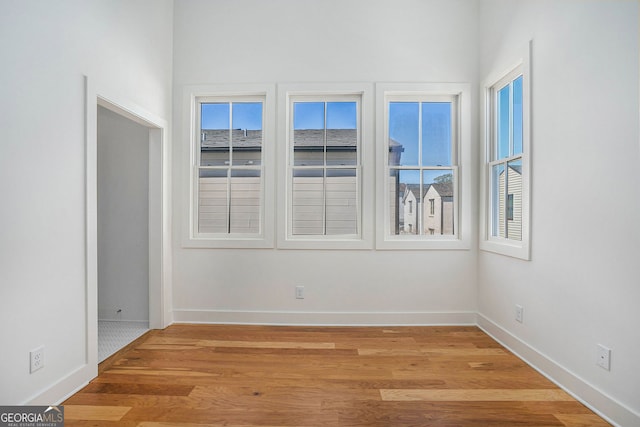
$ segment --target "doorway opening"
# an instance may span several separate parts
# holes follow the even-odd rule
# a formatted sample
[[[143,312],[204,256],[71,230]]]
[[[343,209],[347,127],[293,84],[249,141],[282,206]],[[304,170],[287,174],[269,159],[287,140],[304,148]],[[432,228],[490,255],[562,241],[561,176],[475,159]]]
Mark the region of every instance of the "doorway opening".
[[[98,318],[98,363],[102,361],[149,330],[149,211],[149,143],[149,128],[102,106],[97,105],[97,168]]]

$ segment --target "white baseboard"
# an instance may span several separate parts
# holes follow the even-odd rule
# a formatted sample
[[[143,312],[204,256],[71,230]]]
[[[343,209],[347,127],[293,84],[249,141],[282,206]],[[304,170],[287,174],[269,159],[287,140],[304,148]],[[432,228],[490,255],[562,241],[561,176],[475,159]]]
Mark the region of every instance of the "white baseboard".
[[[529,365],[575,398],[600,416],[615,426],[623,427],[630,426],[640,426],[640,415],[601,391],[515,336],[482,314],[477,313],[477,325],[485,332],[512,352]]]
[[[84,387],[94,378],[97,376],[98,372],[97,366],[91,366],[87,364],[80,367],[64,377],[54,384],[36,395],[28,399],[22,405],[58,405]]]
[[[464,311],[458,312],[304,312],[282,311],[245,311],[223,310],[173,310],[174,323],[245,324],[275,325],[334,326],[384,326],[391,325],[400,326],[423,325],[476,325],[476,313]]]

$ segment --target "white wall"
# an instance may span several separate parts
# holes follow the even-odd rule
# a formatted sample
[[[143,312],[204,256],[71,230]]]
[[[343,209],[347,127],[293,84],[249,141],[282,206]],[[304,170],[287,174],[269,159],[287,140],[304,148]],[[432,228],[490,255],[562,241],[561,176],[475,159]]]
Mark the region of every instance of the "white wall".
[[[0,371],[0,402],[5,405],[32,402],[51,403],[85,382],[86,355],[85,198],[85,101],[83,74],[112,88],[125,99],[161,117],[170,118],[172,30],[173,2],[152,0],[135,2],[107,0],[22,1],[0,0],[0,49],[3,65],[0,69],[0,190],[3,199],[0,214],[0,341],[2,348]],[[45,368],[29,375],[29,350],[45,345]]]
[[[640,370],[636,367],[640,356],[640,285],[640,188],[638,184],[639,138],[639,88],[638,3],[634,1],[534,1],[488,0],[481,3],[481,78],[514,62],[520,47],[533,38],[532,79],[532,242],[531,262],[526,262],[486,252],[479,253],[479,313],[488,320],[487,326],[513,343],[524,342],[523,352],[545,363],[544,356],[551,361],[550,371],[562,378],[561,366],[574,375],[565,379],[581,397],[617,419],[620,425],[639,425],[640,414]],[[612,349],[611,371],[607,372],[595,364],[597,342]],[[593,394],[589,385],[636,413],[635,417],[607,405],[606,400]],[[515,304],[524,306],[524,324],[514,322]]]
[[[174,284],[174,306],[176,320],[204,320],[208,321],[334,323],[387,322],[405,323],[431,321],[430,313],[476,312],[475,274],[477,250],[457,251],[403,251],[241,250],[186,249],[181,247],[180,228],[188,198],[187,170],[188,132],[182,120],[184,85],[238,82],[287,83],[298,82],[470,82],[475,93],[477,74],[477,3],[473,1],[429,0],[376,1],[366,0],[349,1],[333,0],[314,1],[278,0],[266,2],[258,0],[214,1],[185,0],[176,3],[174,14],[174,174]],[[305,285],[305,300],[294,299],[294,285]],[[477,149],[472,156],[474,167],[477,159]],[[362,312],[379,314],[370,316],[357,314]],[[379,315],[385,312],[395,312],[393,316]]]
[[[98,318],[104,320],[149,321],[149,133],[148,129],[103,107],[98,107],[97,126],[98,153],[97,157],[98,195]]]

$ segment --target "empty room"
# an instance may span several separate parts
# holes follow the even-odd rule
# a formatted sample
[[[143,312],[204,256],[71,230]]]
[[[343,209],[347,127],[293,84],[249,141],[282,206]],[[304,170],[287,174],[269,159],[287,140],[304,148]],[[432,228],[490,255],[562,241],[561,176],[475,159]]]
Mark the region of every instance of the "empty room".
[[[60,406],[68,426],[459,426],[640,426],[640,208],[640,89],[639,2],[627,0],[0,0],[0,343],[0,406]],[[136,328],[108,352],[101,350],[114,333],[103,328]]]

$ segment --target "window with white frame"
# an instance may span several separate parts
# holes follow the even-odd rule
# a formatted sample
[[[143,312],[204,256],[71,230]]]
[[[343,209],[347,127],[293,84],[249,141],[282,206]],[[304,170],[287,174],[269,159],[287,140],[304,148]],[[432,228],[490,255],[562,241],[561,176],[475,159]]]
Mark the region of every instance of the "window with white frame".
[[[483,213],[481,248],[487,250],[524,259],[529,259],[529,146],[529,119],[528,54],[527,60],[498,78],[491,80],[486,84],[484,164]]]
[[[510,75],[491,88],[491,101],[492,127],[490,147],[490,160],[488,166],[490,173],[490,209],[491,223],[490,232],[491,236],[520,241],[522,237],[522,171],[523,139],[522,88],[523,76],[518,68],[515,76]]]
[[[291,117],[289,133],[289,156],[290,232],[292,236],[357,236],[360,232],[360,165],[359,97],[349,96],[334,96],[326,97],[300,96],[291,98]]]
[[[465,84],[380,84],[377,89],[378,101],[378,166],[380,171],[378,180],[378,249],[436,249],[457,248],[464,249],[469,247],[467,232],[470,224],[468,194],[470,185],[461,181],[461,167],[468,167],[469,157],[469,86]]]
[[[278,204],[282,208],[278,216],[279,230],[277,247],[309,249],[368,249],[372,247],[374,213],[371,204],[373,200],[373,150],[370,125],[372,121],[364,111],[373,112],[370,83],[293,83],[278,85],[279,140],[279,158],[284,166],[278,169],[279,179]]]
[[[271,144],[270,136],[265,130],[266,105],[267,97],[265,93],[234,95],[217,94],[200,96],[195,89],[190,97],[192,115],[191,158],[191,195],[189,231],[187,245],[210,247],[272,247],[272,232],[265,218],[270,216],[266,208],[273,193],[271,188],[267,189],[265,181],[265,166]]]

